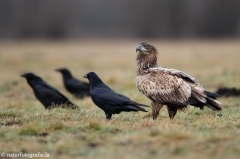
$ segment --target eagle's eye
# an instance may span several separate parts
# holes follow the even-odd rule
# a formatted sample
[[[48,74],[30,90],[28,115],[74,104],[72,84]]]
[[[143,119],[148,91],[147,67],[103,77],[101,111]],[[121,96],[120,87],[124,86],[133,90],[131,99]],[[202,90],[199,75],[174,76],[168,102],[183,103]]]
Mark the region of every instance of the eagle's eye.
[[[144,45],[144,48],[147,49],[149,48],[149,45]]]

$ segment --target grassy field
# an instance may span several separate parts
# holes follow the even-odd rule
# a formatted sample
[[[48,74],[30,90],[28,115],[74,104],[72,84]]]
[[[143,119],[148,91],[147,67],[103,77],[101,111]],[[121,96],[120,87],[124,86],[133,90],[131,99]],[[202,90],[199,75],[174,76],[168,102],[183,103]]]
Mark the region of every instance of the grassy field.
[[[216,158],[225,158],[232,159],[239,158],[240,154],[240,97],[219,98],[219,102],[223,102],[224,108],[221,112],[214,112],[207,108],[203,111],[189,107],[185,112],[178,112],[172,121],[168,118],[167,109],[163,108],[157,120],[153,121],[150,116],[151,108],[148,113],[141,112],[137,113],[123,113],[113,116],[112,120],[106,122],[104,113],[92,103],[90,97],[83,100],[76,99],[64,89],[61,75],[53,70],[60,67],[68,67],[75,77],[84,80],[83,75],[91,71],[96,72],[104,82],[117,92],[128,96],[133,100],[150,105],[150,101],[138,91],[135,85],[136,70],[135,57],[135,47],[142,40],[118,40],[78,40],[80,41],[52,42],[40,41],[24,42],[20,41],[8,42],[0,41],[0,148],[0,152],[11,153],[48,153],[51,158],[63,159],[69,158],[128,159],[137,158],[149,159],[156,158],[166,159],[173,158],[184,158],[188,159],[199,158],[211,159]],[[240,88],[240,46],[238,41],[147,41],[157,47],[159,52],[158,64],[164,66],[179,69],[195,77],[207,90],[214,91],[223,86]],[[21,78],[20,74],[31,71],[40,76],[59,90],[80,107],[80,110],[55,109],[48,111],[37,101],[25,79]]]

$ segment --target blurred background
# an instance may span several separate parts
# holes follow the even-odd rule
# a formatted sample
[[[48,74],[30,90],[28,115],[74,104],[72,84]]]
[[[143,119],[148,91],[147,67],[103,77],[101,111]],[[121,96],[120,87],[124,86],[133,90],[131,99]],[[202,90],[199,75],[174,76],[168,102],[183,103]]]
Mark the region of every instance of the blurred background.
[[[134,80],[136,76],[135,49],[136,45],[143,41],[145,41],[155,46],[159,52],[158,64],[166,67],[175,68],[184,71],[197,78],[203,85],[212,90],[216,90],[219,86],[240,87],[239,79],[240,79],[239,67],[240,49],[239,41],[240,33],[240,1],[234,0],[160,0],[131,0],[112,1],[107,0],[13,0],[2,0],[0,3],[0,70],[1,74],[0,85],[0,90],[11,90],[4,87],[9,86],[14,79],[18,82],[26,82],[18,76],[22,73],[31,71],[44,78],[58,88],[63,88],[60,76],[53,71],[57,68],[66,67],[72,71],[75,76],[82,79],[83,75],[91,71],[97,72],[105,82],[118,89],[130,87],[135,93],[136,89]],[[22,86],[28,88],[27,84]]]
[[[0,3],[0,39],[7,39],[40,38],[56,39],[96,37],[119,38],[162,38],[160,39],[170,38],[236,38],[240,37],[240,1],[234,0],[199,0],[195,1],[191,0],[163,0],[159,1],[153,0],[134,0],[132,1],[126,0],[117,1],[103,0],[27,0],[2,0]]]

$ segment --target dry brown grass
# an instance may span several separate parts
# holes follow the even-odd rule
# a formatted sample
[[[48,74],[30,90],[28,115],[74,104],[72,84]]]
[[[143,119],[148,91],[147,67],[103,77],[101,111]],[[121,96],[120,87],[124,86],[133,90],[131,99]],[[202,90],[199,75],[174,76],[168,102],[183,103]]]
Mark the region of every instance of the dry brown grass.
[[[117,92],[124,94],[139,102],[150,104],[149,100],[138,91],[135,85],[136,70],[135,59],[135,47],[141,40],[82,40],[78,41],[54,42],[45,41],[21,42],[0,42],[0,70],[1,74],[0,85],[0,117],[1,121],[0,138],[0,152],[13,153],[25,152],[29,153],[48,152],[52,158],[122,158],[126,159],[141,158],[238,158],[240,154],[240,110],[239,97],[218,99],[226,106],[222,112],[213,112],[207,108],[203,111],[192,108],[187,109],[185,113],[179,112],[172,122],[168,117],[165,107],[156,121],[152,120],[148,113],[123,113],[114,116],[111,121],[106,121],[104,113],[93,104],[89,97],[82,100],[76,99],[65,90],[62,84],[62,77],[53,70],[59,67],[68,67],[77,78],[84,80],[83,75],[90,71],[95,71],[102,79],[108,85]],[[157,47],[159,51],[159,65],[179,69],[197,78],[203,86],[209,90],[214,91],[220,86],[235,87],[240,87],[240,69],[239,65],[240,53],[239,41],[147,41]],[[34,72],[62,92],[81,108],[79,111],[59,109],[48,111],[37,101],[25,80],[21,78],[20,74],[29,71]]]

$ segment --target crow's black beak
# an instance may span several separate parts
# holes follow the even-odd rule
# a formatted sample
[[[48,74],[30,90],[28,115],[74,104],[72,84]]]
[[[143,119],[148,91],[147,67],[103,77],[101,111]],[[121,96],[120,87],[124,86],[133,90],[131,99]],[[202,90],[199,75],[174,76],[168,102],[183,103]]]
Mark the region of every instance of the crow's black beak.
[[[61,69],[55,69],[55,71],[60,72],[61,72]]]
[[[82,77],[87,78],[87,74],[86,74]]]
[[[21,77],[26,77],[26,74],[21,74]]]

